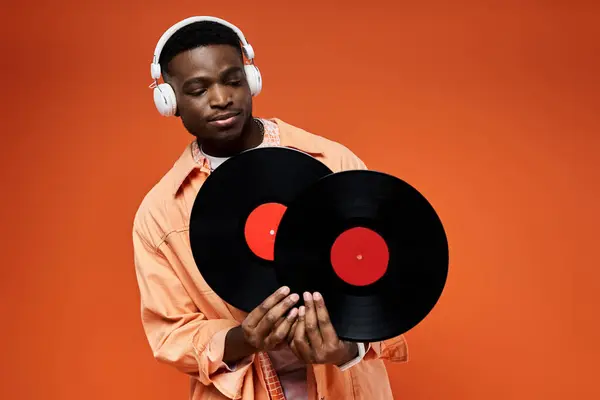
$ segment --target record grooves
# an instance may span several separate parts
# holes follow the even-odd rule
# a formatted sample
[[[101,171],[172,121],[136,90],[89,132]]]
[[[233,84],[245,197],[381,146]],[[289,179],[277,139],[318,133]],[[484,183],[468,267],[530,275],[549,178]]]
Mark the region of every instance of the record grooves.
[[[323,295],[334,326],[339,337],[346,340],[370,342],[389,339],[406,332],[423,320],[436,304],[444,288],[448,271],[448,244],[443,225],[429,202],[414,188],[404,181],[384,173],[360,170],[342,172],[325,176],[302,192],[288,207],[280,222],[275,243],[275,267],[279,284],[289,286],[295,292],[318,291]]]

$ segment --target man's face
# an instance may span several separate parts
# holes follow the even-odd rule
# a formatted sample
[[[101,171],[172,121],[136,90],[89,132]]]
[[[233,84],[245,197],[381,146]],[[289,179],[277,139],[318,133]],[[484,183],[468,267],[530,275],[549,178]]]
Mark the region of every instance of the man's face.
[[[252,98],[245,75],[243,60],[238,49],[228,45],[212,45],[198,48],[181,53],[171,60],[169,67],[169,74],[168,81],[174,89],[176,96],[178,113],[186,129],[201,141],[226,141],[238,139],[245,125],[252,118]]]

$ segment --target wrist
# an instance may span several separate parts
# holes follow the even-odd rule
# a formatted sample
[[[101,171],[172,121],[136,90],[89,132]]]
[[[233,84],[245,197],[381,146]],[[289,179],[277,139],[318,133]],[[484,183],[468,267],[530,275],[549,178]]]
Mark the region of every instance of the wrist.
[[[350,343],[351,346],[348,351],[348,357],[345,362],[338,364],[337,366],[340,370],[344,371],[352,367],[360,362],[363,358],[365,354],[366,350],[364,343]]]
[[[241,325],[236,326],[238,327],[233,328],[234,332],[232,333],[241,347],[241,349],[245,351],[246,355],[250,355],[259,351],[259,349],[255,347],[248,341]]]
[[[227,333],[225,341],[225,345],[223,361],[227,363],[233,363],[257,352],[258,350],[247,341],[244,334],[241,326],[237,326],[230,329]]]
[[[346,364],[353,360],[357,357],[359,356],[359,349],[357,343],[353,342],[345,342],[346,348],[346,357],[337,365],[341,365]]]

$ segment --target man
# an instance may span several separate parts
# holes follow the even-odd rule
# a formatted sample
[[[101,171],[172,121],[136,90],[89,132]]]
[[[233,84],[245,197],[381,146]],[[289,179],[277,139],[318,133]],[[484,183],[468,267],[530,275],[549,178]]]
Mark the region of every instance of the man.
[[[175,115],[180,118],[186,130],[195,137],[171,169],[146,195],[135,215],[133,233],[136,272],[141,296],[143,326],[155,358],[189,375],[191,379],[190,399],[296,400],[345,399],[368,400],[393,399],[383,360],[402,362],[407,361],[407,349],[403,336],[384,342],[367,344],[362,355],[360,344],[339,341],[329,320],[324,299],[317,293],[289,293],[289,288],[281,288],[248,315],[222,301],[202,279],[192,256],[188,235],[189,216],[194,199],[208,175],[229,157],[258,146],[286,146],[308,153],[335,171],[366,168],[362,161],[344,146],[295,127],[279,119],[261,119],[253,116],[251,90],[244,69],[244,60],[238,35],[228,27],[215,22],[196,22],[180,28],[166,43],[159,59],[163,78],[173,89],[176,101]],[[304,296],[305,307],[294,307],[300,296]]]

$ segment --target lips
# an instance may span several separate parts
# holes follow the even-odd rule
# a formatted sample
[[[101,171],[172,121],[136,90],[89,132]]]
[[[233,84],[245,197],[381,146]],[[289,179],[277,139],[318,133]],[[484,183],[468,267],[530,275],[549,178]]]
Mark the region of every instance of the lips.
[[[219,128],[227,128],[233,126],[241,115],[241,113],[224,113],[210,119],[209,124]]]
[[[210,122],[221,121],[226,120],[232,117],[234,117],[240,114],[239,112],[228,112],[230,113],[226,113],[220,114],[210,119]]]

